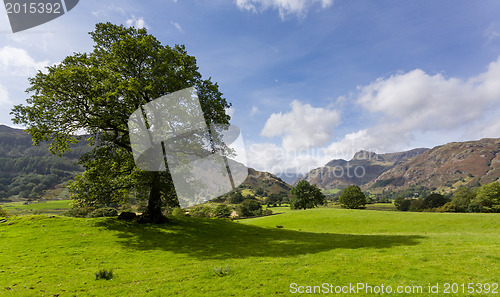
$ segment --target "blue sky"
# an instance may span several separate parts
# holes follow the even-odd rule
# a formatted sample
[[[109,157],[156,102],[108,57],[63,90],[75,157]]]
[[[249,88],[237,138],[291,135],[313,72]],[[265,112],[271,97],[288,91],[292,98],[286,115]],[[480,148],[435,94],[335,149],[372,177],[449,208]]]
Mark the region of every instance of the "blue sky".
[[[240,126],[245,143],[249,165],[259,170],[303,172],[322,165],[334,158],[350,159],[357,150],[365,149],[381,153],[421,147],[431,147],[453,141],[475,140],[485,137],[500,137],[500,1],[455,1],[293,0],[225,0],[203,1],[166,0],[134,1],[104,1],[84,0],[67,14],[49,23],[15,34],[11,33],[6,12],[0,12],[0,123],[12,125],[9,112],[14,104],[24,103],[27,79],[45,66],[58,62],[74,52],[91,51],[92,45],[88,33],[98,21],[145,27],[164,44],[185,44],[189,53],[197,58],[201,73],[219,83],[221,91],[231,104],[232,124]]]

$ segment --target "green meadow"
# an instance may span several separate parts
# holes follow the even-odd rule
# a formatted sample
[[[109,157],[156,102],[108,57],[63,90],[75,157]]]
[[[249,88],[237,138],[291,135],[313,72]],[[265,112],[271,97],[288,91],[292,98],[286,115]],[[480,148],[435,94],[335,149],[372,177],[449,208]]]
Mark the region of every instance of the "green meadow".
[[[113,218],[81,219],[49,215],[26,215],[9,217],[7,222],[0,223],[0,295],[11,296],[284,296],[304,295],[292,291],[325,284],[340,288],[359,283],[393,289],[392,296],[500,296],[500,288],[496,289],[497,294],[492,293],[493,286],[486,294],[486,284],[500,283],[500,218],[494,214],[416,213],[328,208],[292,211],[287,208],[274,208],[276,215],[237,221],[183,217],[163,225],[141,225],[117,220]],[[476,286],[473,294],[444,294],[446,283],[465,284],[465,291],[469,283]],[[113,270],[112,280],[96,279],[95,273],[102,269]],[[361,290],[355,293],[325,294],[348,296],[372,296],[381,295]],[[397,287],[417,290],[421,287],[422,292],[396,294]],[[439,293],[429,293],[429,286],[439,285]],[[478,294],[480,283],[483,291]]]

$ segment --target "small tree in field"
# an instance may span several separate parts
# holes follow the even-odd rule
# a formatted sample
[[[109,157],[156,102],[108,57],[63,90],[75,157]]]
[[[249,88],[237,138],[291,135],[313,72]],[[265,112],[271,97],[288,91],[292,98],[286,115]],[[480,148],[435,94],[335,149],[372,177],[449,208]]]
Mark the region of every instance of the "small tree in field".
[[[325,196],[321,192],[315,185],[311,185],[307,180],[301,180],[291,191],[291,196],[290,205],[291,209],[302,209],[313,208],[319,205],[323,205],[325,202]]]
[[[350,185],[343,190],[339,198],[339,202],[341,206],[341,207],[351,209],[359,209],[364,208],[367,202],[366,200],[366,196],[365,195],[357,185]]]

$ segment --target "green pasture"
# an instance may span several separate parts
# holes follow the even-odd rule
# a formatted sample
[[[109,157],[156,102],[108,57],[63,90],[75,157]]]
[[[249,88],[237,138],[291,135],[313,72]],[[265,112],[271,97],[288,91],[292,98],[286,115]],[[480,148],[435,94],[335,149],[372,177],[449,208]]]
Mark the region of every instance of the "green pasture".
[[[393,294],[389,296],[457,296],[443,293],[445,283],[468,284],[500,283],[500,217],[496,214],[415,213],[327,208],[293,211],[288,208],[272,208],[280,214],[265,217],[236,221],[182,217],[164,225],[141,225],[120,221],[113,218],[79,219],[49,215],[13,216],[0,225],[0,264],[0,295],[13,296],[302,296],[291,292],[291,286],[346,286],[361,283],[373,286],[422,288],[423,293]],[[113,270],[112,280],[95,280],[95,273],[102,269]],[[362,291],[355,294],[339,294],[343,296],[380,296]],[[440,294],[428,293],[428,286],[440,285]],[[499,296],[491,293],[457,294],[463,296]]]

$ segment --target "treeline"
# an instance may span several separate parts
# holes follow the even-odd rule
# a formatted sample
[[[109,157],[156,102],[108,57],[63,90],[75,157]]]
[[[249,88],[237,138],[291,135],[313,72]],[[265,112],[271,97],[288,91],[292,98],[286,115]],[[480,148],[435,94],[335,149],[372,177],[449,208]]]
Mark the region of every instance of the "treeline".
[[[422,198],[406,198],[401,196],[395,199],[394,203],[397,209],[401,211],[425,211],[448,212],[500,213],[500,183],[496,182],[492,182],[478,187],[469,188],[464,186],[459,188],[450,196],[446,196],[436,193],[432,193]]]

